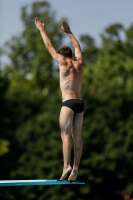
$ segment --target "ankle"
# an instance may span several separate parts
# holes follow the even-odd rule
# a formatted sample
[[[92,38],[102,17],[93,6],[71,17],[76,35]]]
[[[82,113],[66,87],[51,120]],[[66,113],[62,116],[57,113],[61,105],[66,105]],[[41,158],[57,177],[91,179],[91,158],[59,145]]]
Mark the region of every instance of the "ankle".
[[[69,165],[65,166],[62,168],[66,169],[73,168]]]
[[[73,166],[73,170],[78,171],[78,167],[77,166]]]

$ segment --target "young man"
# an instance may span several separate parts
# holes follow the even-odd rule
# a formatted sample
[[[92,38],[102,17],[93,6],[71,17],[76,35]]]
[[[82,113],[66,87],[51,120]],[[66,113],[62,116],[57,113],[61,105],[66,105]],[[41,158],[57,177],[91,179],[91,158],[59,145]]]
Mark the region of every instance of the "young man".
[[[60,120],[61,136],[63,144],[63,149],[64,165],[62,175],[60,181],[66,179],[68,174],[70,173],[68,180],[71,181],[75,181],[77,178],[79,165],[82,152],[83,144],[81,134],[83,119],[84,105],[80,93],[82,78],[82,55],[80,46],[77,40],[71,31],[70,27],[66,21],[62,20],[62,29],[69,37],[72,43],[75,50],[75,60],[72,59],[72,51],[69,47],[63,46],[57,52],[53,46],[51,41],[46,33],[44,25],[37,16],[35,19],[35,25],[39,30],[42,37],[44,43],[49,52],[55,61],[58,63],[60,72],[60,86],[62,94],[62,106],[60,114]],[[74,160],[73,167],[71,167],[71,150],[72,144],[71,137],[73,137],[74,143]]]

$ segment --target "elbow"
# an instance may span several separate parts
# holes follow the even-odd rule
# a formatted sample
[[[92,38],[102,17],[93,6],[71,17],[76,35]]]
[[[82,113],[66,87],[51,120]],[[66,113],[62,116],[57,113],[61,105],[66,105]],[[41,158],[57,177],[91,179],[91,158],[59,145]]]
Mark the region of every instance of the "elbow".
[[[77,44],[73,47],[76,49],[80,49],[81,51],[81,48],[79,44]]]
[[[45,45],[47,49],[48,49],[52,46],[48,43]]]

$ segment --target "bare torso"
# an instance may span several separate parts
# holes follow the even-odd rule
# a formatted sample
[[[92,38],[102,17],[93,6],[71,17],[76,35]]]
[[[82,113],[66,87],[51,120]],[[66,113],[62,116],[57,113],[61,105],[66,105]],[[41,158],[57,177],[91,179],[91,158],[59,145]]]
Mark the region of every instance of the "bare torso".
[[[66,58],[66,65],[62,66],[58,66],[60,67],[60,86],[62,94],[62,101],[65,101],[69,99],[81,99],[80,91],[81,87],[82,77],[82,65],[78,62],[68,58]]]

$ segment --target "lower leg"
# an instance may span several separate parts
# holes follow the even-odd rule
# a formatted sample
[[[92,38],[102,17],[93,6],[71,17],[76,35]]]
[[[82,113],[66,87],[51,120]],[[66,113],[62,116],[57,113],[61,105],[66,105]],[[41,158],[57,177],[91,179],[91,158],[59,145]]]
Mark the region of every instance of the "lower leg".
[[[62,135],[63,148],[63,152],[64,164],[63,171],[62,173],[61,180],[63,180],[67,177],[68,173],[70,173],[72,169],[71,164],[70,166],[71,154],[71,136],[63,134]]]
[[[75,181],[77,178],[79,165],[82,152],[83,146],[82,138],[81,137],[77,138],[74,142],[75,142],[74,147],[74,160],[73,169],[68,179],[70,181]]]
[[[74,163],[73,167],[74,169],[78,169],[79,167],[79,165],[82,153],[83,145],[82,138],[80,137],[78,138],[73,142],[75,142],[74,147]]]

